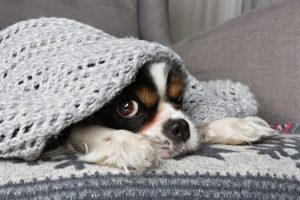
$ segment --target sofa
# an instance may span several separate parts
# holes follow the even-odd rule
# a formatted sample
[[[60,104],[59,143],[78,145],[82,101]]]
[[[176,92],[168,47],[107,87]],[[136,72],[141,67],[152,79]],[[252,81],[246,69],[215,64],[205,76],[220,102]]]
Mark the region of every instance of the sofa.
[[[258,115],[266,120],[282,134],[260,143],[241,146],[205,145],[197,152],[191,155],[163,161],[162,166],[155,170],[142,174],[125,175],[121,170],[101,167],[78,161],[75,155],[69,154],[49,159],[40,159],[30,162],[14,159],[0,161],[0,196],[4,199],[121,199],[129,198],[138,199],[188,199],[192,198],[211,199],[299,199],[300,189],[300,91],[297,87],[300,83],[300,61],[298,53],[300,46],[299,0],[279,0],[228,22],[209,31],[173,44],[168,19],[168,7],[167,0],[91,0],[87,1],[77,0],[22,0],[18,1],[2,0],[0,4],[0,30],[20,20],[42,17],[61,17],[73,19],[101,29],[117,37],[136,37],[140,39],[161,43],[170,47],[181,56],[188,70],[197,78],[204,81],[222,79],[228,79],[241,82],[249,86],[260,104]]]

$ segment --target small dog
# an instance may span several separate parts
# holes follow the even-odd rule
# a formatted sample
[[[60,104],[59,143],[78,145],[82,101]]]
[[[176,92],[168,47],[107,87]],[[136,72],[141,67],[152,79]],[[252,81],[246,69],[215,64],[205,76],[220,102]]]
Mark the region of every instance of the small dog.
[[[134,82],[123,90],[120,94],[94,114],[81,122],[68,128],[67,140],[66,145],[53,151],[57,153],[64,149],[78,153],[80,155],[79,159],[83,161],[95,163],[104,166],[111,166],[128,170],[138,170],[142,171],[158,165],[160,158],[172,158],[190,152],[198,150],[202,142],[238,145],[255,141],[264,136],[272,135],[274,132],[267,124],[264,120],[256,117],[238,118],[225,118],[214,122],[204,127],[198,128],[192,122],[181,110],[185,85],[186,73],[179,67],[170,66],[163,62],[149,64],[140,69]]]

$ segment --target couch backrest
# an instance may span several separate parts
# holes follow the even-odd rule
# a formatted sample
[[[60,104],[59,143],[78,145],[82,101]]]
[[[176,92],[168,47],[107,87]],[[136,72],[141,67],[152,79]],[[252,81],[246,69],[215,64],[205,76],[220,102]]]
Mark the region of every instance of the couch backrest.
[[[172,44],[171,37],[169,24],[168,11],[168,1],[166,0],[139,0],[139,32],[140,38],[145,39],[149,41],[155,41],[159,42],[163,44]]]
[[[109,33],[118,37],[134,36],[142,39],[164,43],[170,43],[167,15],[167,7],[167,0],[17,0],[0,0],[0,30],[19,21],[32,18],[45,17],[63,17],[73,19],[93,26],[101,29]]]
[[[123,36],[138,36],[137,0],[60,0],[20,0],[16,1],[12,0],[0,0],[0,29],[19,21],[31,18],[46,17],[63,17],[73,19],[94,26],[114,35],[122,37]]]

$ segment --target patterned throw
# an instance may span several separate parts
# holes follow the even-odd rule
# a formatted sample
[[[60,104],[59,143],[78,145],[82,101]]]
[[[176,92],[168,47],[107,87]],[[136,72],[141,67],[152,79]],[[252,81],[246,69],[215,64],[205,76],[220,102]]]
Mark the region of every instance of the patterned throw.
[[[100,167],[78,161],[74,155],[68,155],[50,159],[27,162],[20,160],[0,161],[0,168],[1,175],[0,184],[0,195],[1,199],[84,199],[192,199],[273,199],[287,199],[291,200],[300,198],[300,135],[287,134],[254,145],[240,146],[210,145],[204,146],[195,154],[165,161],[158,169],[141,175],[126,175],[115,169]]]
[[[102,167],[78,161],[73,154],[63,155],[49,159],[37,159],[43,149],[45,142],[50,136],[59,134],[62,129],[71,124],[94,112],[116,95],[120,90],[133,81],[137,70],[147,62],[165,61],[171,64],[182,65],[180,58],[170,49],[158,44],[129,38],[118,39],[89,26],[68,19],[43,18],[18,23],[0,32],[0,157],[14,157],[14,159],[0,159],[0,199],[119,199],[238,199],[299,199],[300,187],[300,135],[281,135],[253,145],[241,146],[207,145],[192,155],[166,160],[156,170],[139,175],[127,175],[117,169]],[[199,126],[219,118],[229,116],[244,116],[257,114],[256,100],[245,85],[228,81],[200,82],[188,74],[188,87],[184,101],[184,109]]]

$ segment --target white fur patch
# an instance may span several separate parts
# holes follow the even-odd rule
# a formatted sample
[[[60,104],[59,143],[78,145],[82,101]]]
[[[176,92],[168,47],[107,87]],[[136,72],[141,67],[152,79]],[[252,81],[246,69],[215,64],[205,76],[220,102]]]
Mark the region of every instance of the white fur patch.
[[[166,68],[166,64],[161,62],[159,63],[154,63],[150,65],[150,70],[149,68],[150,75],[151,75],[156,86],[160,97],[164,97],[166,92],[167,78],[167,73],[165,72]]]

